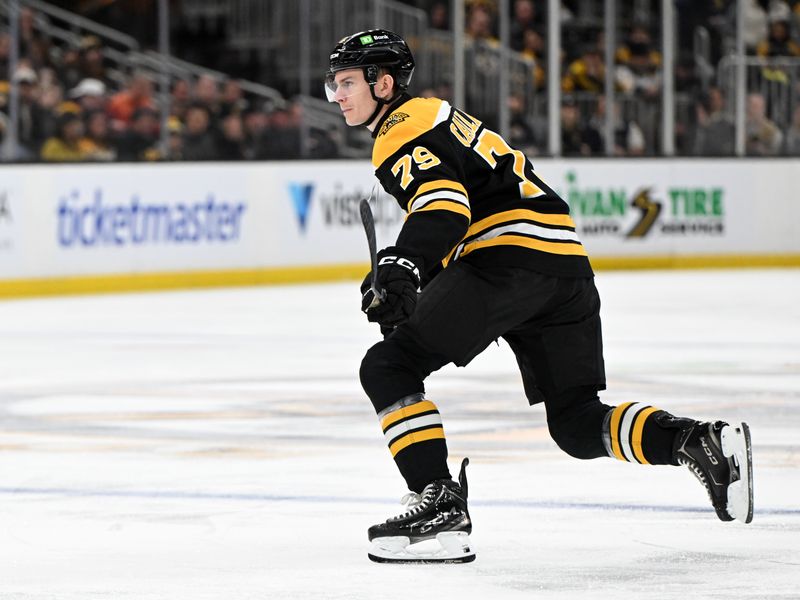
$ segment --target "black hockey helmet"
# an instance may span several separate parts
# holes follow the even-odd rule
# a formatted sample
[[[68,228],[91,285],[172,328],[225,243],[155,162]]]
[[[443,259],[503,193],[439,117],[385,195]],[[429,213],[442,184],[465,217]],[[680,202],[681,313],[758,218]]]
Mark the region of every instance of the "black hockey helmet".
[[[357,68],[362,68],[366,81],[372,86],[376,84],[380,68],[389,70],[393,77],[399,92],[405,91],[410,83],[416,63],[406,42],[402,37],[390,31],[382,29],[373,29],[354,34],[342,39],[336,46],[330,56],[329,70],[326,74],[326,89],[329,101],[333,101],[332,92],[335,92],[334,74],[338,71]],[[386,102],[375,97],[373,92],[373,98],[380,103]]]

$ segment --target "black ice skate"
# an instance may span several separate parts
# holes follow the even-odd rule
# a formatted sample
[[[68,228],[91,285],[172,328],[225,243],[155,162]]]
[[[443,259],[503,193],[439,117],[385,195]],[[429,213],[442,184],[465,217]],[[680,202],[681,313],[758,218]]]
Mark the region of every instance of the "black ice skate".
[[[731,425],[721,421],[712,423],[704,422],[694,422],[682,429],[676,440],[674,458],[680,464],[687,466],[706,488],[718,516],[723,521],[739,520],[749,524],[753,519],[753,490],[751,441],[749,428],[745,422]]]
[[[411,510],[369,528],[368,536],[372,544],[368,556],[372,561],[390,563],[464,563],[476,559],[469,538],[472,526],[467,506],[468,490],[465,469],[469,461],[466,457],[462,463],[457,483],[451,480],[436,480],[425,487],[421,495],[412,493],[404,496],[404,501]]]

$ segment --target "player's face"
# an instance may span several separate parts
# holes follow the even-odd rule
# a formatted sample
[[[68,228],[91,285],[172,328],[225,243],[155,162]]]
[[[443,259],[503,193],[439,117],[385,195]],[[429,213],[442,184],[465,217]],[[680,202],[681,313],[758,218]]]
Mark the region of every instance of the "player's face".
[[[351,126],[363,124],[368,119],[375,109],[377,103],[373,98],[368,84],[361,69],[352,69],[336,72],[334,75],[332,85],[327,86],[333,91],[332,100],[339,105],[347,124]]]

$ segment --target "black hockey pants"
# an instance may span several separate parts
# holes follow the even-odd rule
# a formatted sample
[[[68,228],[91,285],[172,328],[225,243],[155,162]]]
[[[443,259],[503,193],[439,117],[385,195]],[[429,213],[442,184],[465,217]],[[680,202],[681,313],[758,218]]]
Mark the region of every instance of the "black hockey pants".
[[[578,458],[593,458],[607,455],[602,440],[602,422],[609,407],[599,402],[597,391],[606,388],[599,312],[600,302],[593,278],[559,278],[516,267],[475,268],[465,261],[457,261],[441,272],[425,289],[411,318],[366,353],[361,366],[361,382],[378,413],[402,398],[425,391],[423,382],[428,375],[449,363],[465,366],[494,340],[503,336],[517,357],[526,396],[531,404],[545,402],[550,435],[563,450]]]

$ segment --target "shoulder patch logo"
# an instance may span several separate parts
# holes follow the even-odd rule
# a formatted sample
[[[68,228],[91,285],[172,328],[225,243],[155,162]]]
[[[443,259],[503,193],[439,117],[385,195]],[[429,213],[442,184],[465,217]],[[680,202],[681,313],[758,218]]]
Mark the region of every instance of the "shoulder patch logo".
[[[392,127],[401,122],[407,119],[410,115],[406,113],[400,112],[396,112],[391,115],[383,124],[379,133],[378,136],[379,137],[386,134]]]

